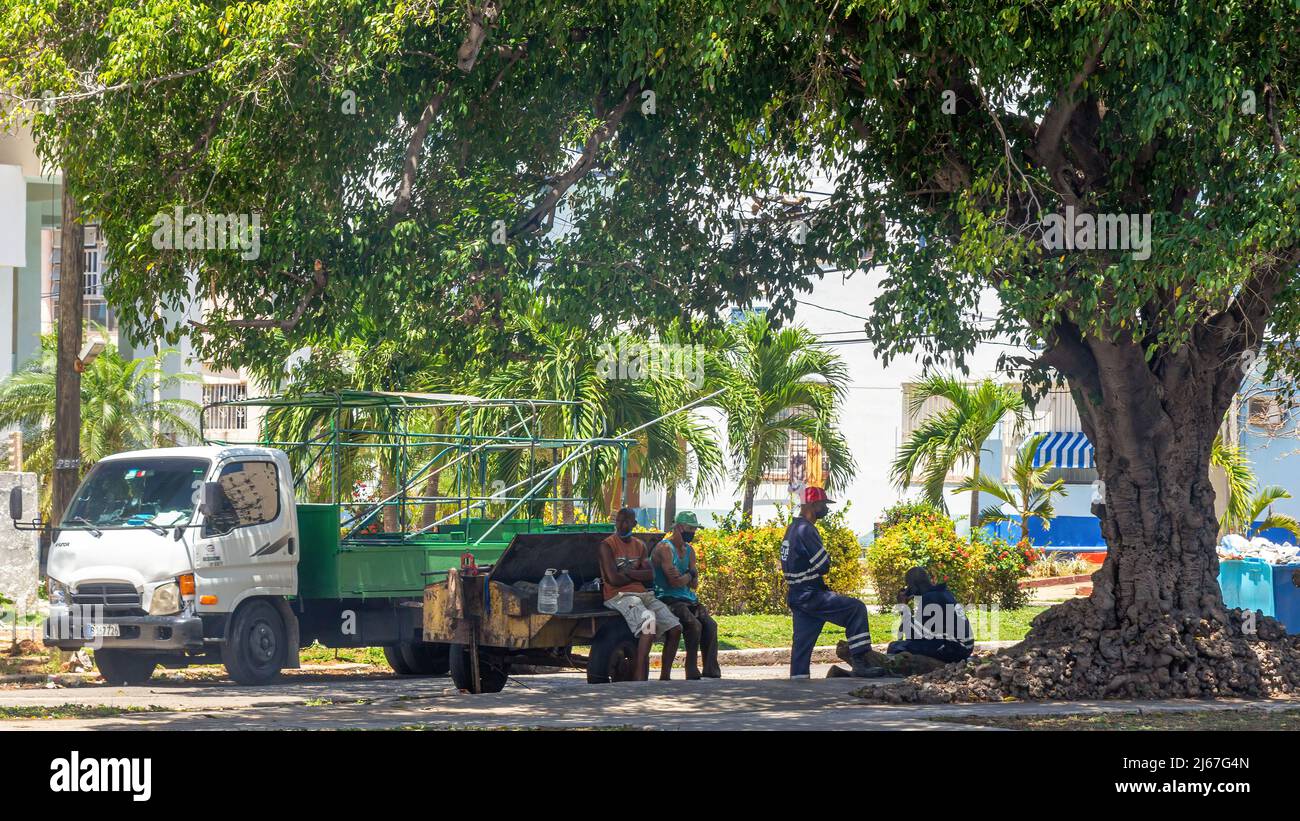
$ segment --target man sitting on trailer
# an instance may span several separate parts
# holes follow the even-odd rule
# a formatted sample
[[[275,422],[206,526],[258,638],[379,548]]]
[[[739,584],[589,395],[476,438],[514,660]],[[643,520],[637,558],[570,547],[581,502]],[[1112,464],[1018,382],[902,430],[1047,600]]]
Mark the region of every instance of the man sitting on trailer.
[[[665,643],[676,647],[681,634],[681,624],[665,604],[657,599],[647,586],[653,584],[654,573],[646,546],[640,539],[632,535],[636,522],[635,512],[628,508],[621,508],[615,518],[616,531],[599,544],[599,557],[605,606],[620,613],[634,635],[638,637],[638,646],[634,664],[633,680],[648,680],[650,650],[656,635],[662,636]]]
[[[696,592],[699,576],[695,553],[691,543],[698,528],[698,520],[693,511],[681,511],[676,515],[673,528],[652,551],[651,556],[654,567],[654,586],[656,595],[682,623],[686,647],[685,673],[687,680],[698,680],[702,677],[721,678],[717,652],[717,623],[699,601]],[[677,647],[675,643],[664,642],[660,679],[668,680]],[[703,674],[698,663],[699,653],[703,653]]]

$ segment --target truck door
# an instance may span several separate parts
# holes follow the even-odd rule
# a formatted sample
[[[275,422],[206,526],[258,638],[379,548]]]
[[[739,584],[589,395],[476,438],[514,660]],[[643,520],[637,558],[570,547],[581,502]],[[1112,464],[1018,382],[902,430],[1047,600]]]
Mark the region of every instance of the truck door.
[[[216,480],[222,487],[220,508],[205,517],[198,549],[200,566],[206,562],[204,557],[215,552],[224,572],[245,578],[228,580],[250,588],[283,588],[283,592],[292,592],[296,587],[297,548],[292,517],[276,463],[268,459],[240,458],[226,462],[221,466]]]

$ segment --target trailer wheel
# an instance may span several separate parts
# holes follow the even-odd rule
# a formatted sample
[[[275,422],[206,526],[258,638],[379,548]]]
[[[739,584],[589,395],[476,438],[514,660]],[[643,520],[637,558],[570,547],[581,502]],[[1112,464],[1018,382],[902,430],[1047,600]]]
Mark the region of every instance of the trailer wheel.
[[[448,644],[404,643],[400,645],[384,647],[384,654],[390,666],[399,675],[441,676],[448,674],[450,665]]]
[[[504,654],[490,651],[479,647],[480,693],[491,693],[500,692],[504,687],[508,678],[509,662]],[[474,692],[469,646],[460,644],[449,644],[449,671],[454,684],[458,689]]]
[[[637,641],[628,628],[624,619],[608,619],[592,640],[587,669],[587,681],[593,684],[632,680],[632,673],[637,647]]]
[[[145,683],[151,678],[157,663],[155,655],[136,651],[104,649],[94,651],[94,662],[105,682],[111,685],[137,685]]]
[[[263,685],[275,679],[283,668],[287,652],[287,638],[285,626],[279,612],[267,601],[257,600],[243,604],[235,614],[228,629],[222,649],[222,661],[230,676],[238,683],[248,685]]]

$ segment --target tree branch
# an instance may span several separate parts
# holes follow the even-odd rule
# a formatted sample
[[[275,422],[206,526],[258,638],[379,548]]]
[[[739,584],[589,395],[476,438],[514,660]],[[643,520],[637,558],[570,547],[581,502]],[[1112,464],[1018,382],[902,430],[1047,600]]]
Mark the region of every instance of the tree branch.
[[[627,86],[621,99],[615,107],[607,112],[600,111],[603,106],[598,106],[598,115],[604,120],[587,138],[580,156],[568,169],[548,183],[546,192],[527,214],[520,218],[508,232],[508,237],[513,238],[537,229],[552,213],[567,191],[587,173],[595,163],[599,150],[614,134],[634,100],[638,98],[642,90],[640,83],[634,81]]]
[[[291,315],[286,319],[263,318],[229,319],[224,323],[230,327],[267,329],[277,329],[286,334],[295,328],[311,305],[326,289],[329,280],[328,273],[321,260],[317,259],[314,263],[310,289],[301,298]],[[201,331],[210,330],[208,325],[191,321],[192,326]],[[305,278],[289,275],[297,281],[305,281]]]

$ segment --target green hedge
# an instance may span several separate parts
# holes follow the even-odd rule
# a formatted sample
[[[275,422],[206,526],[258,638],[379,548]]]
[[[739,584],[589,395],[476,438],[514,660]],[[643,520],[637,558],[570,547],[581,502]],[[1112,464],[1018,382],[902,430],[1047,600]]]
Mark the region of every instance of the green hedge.
[[[789,614],[779,557],[780,547],[789,518],[789,511],[785,511],[778,521],[762,527],[702,529],[694,542],[700,573],[699,597],[712,613],[718,615],[763,614]],[[817,525],[833,565],[825,580],[831,589],[847,595],[859,596],[865,582],[865,574],[859,560],[860,548],[857,536],[844,523],[847,507],[823,519]]]

